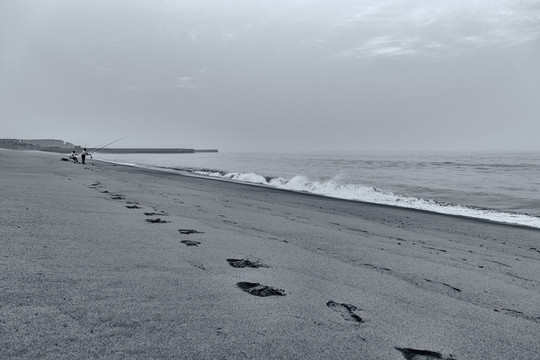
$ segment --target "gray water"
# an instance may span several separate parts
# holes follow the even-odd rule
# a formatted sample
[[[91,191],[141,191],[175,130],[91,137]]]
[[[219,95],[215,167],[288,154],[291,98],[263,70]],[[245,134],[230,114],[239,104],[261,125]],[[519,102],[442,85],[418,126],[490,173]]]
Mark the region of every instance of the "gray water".
[[[203,175],[261,184],[298,191],[305,191],[328,196],[421,209],[451,214],[484,218],[496,221],[540,227],[540,153],[341,153],[212,153],[176,154],[94,154],[95,158],[111,161],[194,172]]]

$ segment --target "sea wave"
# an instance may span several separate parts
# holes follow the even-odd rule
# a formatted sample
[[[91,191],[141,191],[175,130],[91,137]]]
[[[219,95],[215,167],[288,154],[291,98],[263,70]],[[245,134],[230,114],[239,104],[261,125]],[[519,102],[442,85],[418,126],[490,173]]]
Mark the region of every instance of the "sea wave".
[[[181,169],[194,174],[268,186],[288,190],[304,192],[338,198],[422,210],[450,215],[475,218],[510,224],[540,228],[540,218],[525,214],[499,211],[492,209],[478,208],[428,199],[423,199],[411,196],[400,194],[370,186],[344,182],[339,175],[327,180],[316,180],[301,176],[295,176],[289,179],[280,177],[269,177],[253,173],[226,172],[217,170],[205,170]]]
[[[101,159],[101,161],[162,171],[176,173],[191,174],[219,179],[266,186],[293,191],[303,192],[330,197],[414,209],[450,215],[481,219],[501,223],[525,226],[535,228],[540,228],[540,217],[520,213],[468,206],[429,199],[424,199],[404,194],[398,194],[388,190],[360,184],[347,182],[339,176],[322,180],[309,178],[305,176],[294,176],[290,178],[280,177],[271,177],[249,172],[229,172],[220,170],[193,168],[184,168],[144,165],[137,163],[114,161]]]

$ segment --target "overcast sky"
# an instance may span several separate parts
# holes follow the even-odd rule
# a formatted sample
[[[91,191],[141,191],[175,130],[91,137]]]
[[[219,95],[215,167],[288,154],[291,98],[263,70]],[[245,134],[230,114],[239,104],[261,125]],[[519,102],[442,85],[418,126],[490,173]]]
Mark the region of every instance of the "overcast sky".
[[[113,0],[0,0],[0,138],[58,138],[92,148],[125,136],[115,147],[148,146],[200,148],[218,148],[223,151],[312,150],[540,150],[540,0]]]

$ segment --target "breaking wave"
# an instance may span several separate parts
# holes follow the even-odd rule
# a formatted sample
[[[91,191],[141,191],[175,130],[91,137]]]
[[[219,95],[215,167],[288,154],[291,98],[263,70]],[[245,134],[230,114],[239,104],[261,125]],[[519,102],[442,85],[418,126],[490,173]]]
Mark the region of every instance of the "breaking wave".
[[[315,180],[302,176],[295,176],[289,179],[280,177],[268,177],[253,173],[226,172],[215,170],[200,170],[188,169],[187,171],[194,174],[255,184],[264,185],[281,189],[304,192],[336,198],[388,205],[428,211],[445,214],[475,218],[510,224],[540,228],[540,218],[530,215],[466,206],[433,200],[419,198],[395,193],[374,187],[344,182],[339,176],[325,180]]]
[[[524,214],[485,208],[468,206],[394,193],[388,190],[366,185],[350,183],[337,176],[323,180],[313,179],[303,176],[294,176],[290,178],[264,176],[259,174],[247,172],[228,172],[219,170],[169,167],[137,164],[138,163],[106,160],[102,159],[101,161],[162,171],[177,173],[190,173],[196,175],[265,186],[292,191],[303,192],[330,197],[400,207],[428,211],[437,213],[481,219],[502,223],[540,228],[540,217]]]

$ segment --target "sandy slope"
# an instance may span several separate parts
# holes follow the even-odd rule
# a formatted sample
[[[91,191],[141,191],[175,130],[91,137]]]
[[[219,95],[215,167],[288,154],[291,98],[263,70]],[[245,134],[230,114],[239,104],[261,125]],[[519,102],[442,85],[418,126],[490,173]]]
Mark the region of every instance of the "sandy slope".
[[[0,150],[0,359],[164,358],[179,359],[286,359],[539,359],[540,344],[540,231],[402,209],[346,201],[100,163],[82,165],[59,161],[60,155]],[[258,267],[233,268],[227,260],[237,265],[246,265],[245,259]]]

